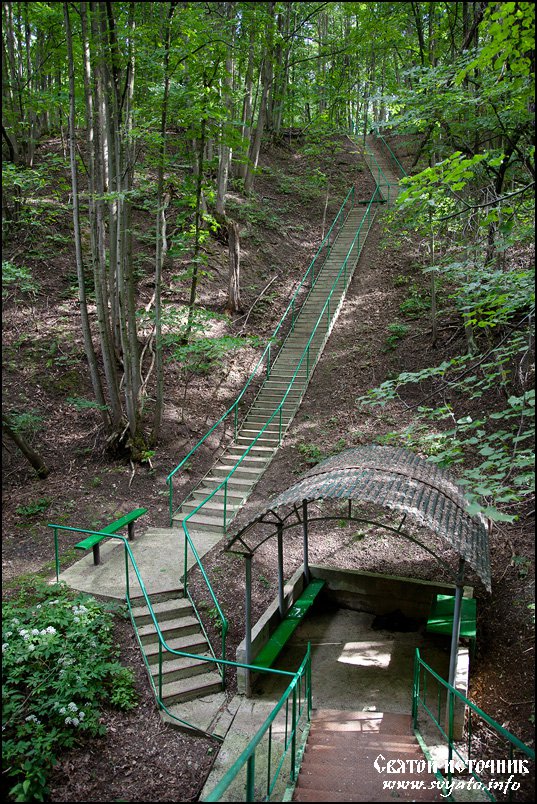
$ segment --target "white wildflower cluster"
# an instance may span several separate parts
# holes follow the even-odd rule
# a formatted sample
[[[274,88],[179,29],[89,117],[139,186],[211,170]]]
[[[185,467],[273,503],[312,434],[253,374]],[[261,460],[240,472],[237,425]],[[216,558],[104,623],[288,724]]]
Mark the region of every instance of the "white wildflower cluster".
[[[63,720],[66,725],[70,725],[77,726],[81,724],[85,717],[85,712],[82,710],[80,710],[75,702],[71,702],[65,707],[61,707],[59,711],[59,715],[67,715]],[[69,715],[66,714],[68,712],[72,713]]]
[[[75,615],[80,616],[84,615],[84,614],[88,613],[88,609],[82,604],[78,606],[76,605],[72,606],[72,610]]]
[[[34,714],[30,714],[32,715],[29,715],[25,718],[26,722],[35,722],[36,724],[40,724],[41,722]]]

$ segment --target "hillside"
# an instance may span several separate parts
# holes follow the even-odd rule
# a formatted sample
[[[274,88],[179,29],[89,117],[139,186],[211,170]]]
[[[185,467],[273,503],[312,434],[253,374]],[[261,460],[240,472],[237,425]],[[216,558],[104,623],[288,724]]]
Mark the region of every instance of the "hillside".
[[[43,255],[28,263],[40,289],[34,296],[20,294],[5,301],[4,332],[7,369],[4,373],[5,397],[31,406],[42,423],[34,438],[52,471],[47,480],[36,480],[19,454],[10,448],[4,462],[3,576],[6,595],[33,572],[51,573],[52,543],[47,520],[98,528],[120,512],[142,505],[149,507],[146,524],[167,525],[166,474],[233,400],[257,358],[253,346],[223,357],[217,373],[190,376],[185,398],[185,380],[175,362],[167,363],[165,424],[159,444],[147,467],[108,458],[95,411],[73,409],[67,398],[75,391],[83,397],[86,380],[70,287],[58,269],[72,259],[66,246],[53,261]],[[413,422],[413,407],[424,393],[415,387],[404,403],[393,400],[380,409],[361,409],[356,399],[398,371],[415,371],[444,359],[459,347],[450,328],[441,329],[439,341],[432,348],[426,308],[427,280],[416,268],[417,246],[394,248],[384,214],[371,233],[344,306],[302,406],[281,449],[252,496],[251,505],[283,488],[322,456],[359,444],[384,443],[388,433]],[[245,310],[248,314],[246,334],[268,337],[351,182],[364,198],[372,192],[372,181],[348,137],[266,148],[257,190],[258,205],[234,192],[231,196],[241,221]],[[142,706],[132,714],[105,713],[108,735],[89,749],[80,749],[62,759],[52,781],[53,800],[103,800],[112,778],[117,778],[117,796],[128,797],[130,788],[146,800],[194,800],[216,751],[209,741],[183,736],[161,725],[145,680],[145,673],[129,624],[117,621],[123,660],[135,669]],[[516,525],[495,525],[491,545],[493,592],[491,597],[475,582],[478,605],[478,651],[471,681],[472,700],[521,738],[531,743],[533,708],[527,692],[532,680],[532,622],[530,609],[533,577],[531,511],[526,507]],[[313,560],[414,577],[443,577],[439,566],[387,540],[354,540],[348,530],[330,528],[318,535]],[[234,611],[229,640],[230,652],[242,637],[242,577],[232,583],[233,573],[223,572],[230,559],[216,547],[205,563],[224,611]],[[217,278],[202,299],[205,308],[220,313],[225,299],[224,245],[213,239],[208,247],[210,266]],[[268,548],[258,566],[254,616],[272,596],[276,574],[275,556]],[[400,308],[409,297],[426,301],[396,342],[390,341],[390,323],[401,318]],[[244,325],[245,314],[232,320],[219,320],[220,333],[236,334]],[[184,483],[184,491],[212,462],[209,451]],[[62,536],[63,567],[75,559],[70,536]],[[285,573],[290,575],[301,556],[288,552]],[[22,322],[32,316],[33,331],[20,338]],[[66,216],[55,232],[68,239],[69,223]],[[151,294],[150,277],[140,282],[142,298]],[[326,175],[322,186],[312,186],[312,176]],[[137,737],[142,721],[145,744]],[[168,266],[170,282],[176,266]]]

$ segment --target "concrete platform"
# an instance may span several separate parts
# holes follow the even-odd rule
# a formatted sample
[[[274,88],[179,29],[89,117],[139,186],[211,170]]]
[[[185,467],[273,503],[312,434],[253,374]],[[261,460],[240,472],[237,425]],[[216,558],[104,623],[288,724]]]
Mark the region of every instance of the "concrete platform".
[[[181,587],[184,568],[184,535],[181,528],[150,528],[144,533],[137,535],[130,545],[146,589],[150,594],[160,594],[175,591]],[[101,543],[101,563],[95,567],[91,550],[79,561],[60,574],[59,578],[73,589],[101,597],[124,600],[126,596],[125,571],[125,554],[123,543],[117,540],[110,539]],[[221,540],[221,536],[216,536],[203,532],[194,532],[192,536],[197,551],[201,557]],[[130,569],[129,575],[130,593],[134,598],[142,593],[134,572]],[[193,567],[194,559],[190,550],[186,567]]]

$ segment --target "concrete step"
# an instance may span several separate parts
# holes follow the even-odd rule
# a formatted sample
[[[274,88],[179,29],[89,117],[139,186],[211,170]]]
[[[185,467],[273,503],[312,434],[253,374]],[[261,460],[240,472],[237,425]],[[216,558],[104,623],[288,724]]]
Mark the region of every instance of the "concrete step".
[[[230,489],[229,484],[226,492],[223,488],[215,492],[215,494],[211,497],[211,501],[218,502],[222,501],[226,495],[228,501],[231,501],[233,505],[240,504],[244,498],[244,492],[238,489]],[[220,483],[215,483],[211,485],[208,484],[197,488],[192,495],[192,499],[198,501],[198,503],[207,498],[217,487]]]
[[[238,437],[236,447],[243,446],[247,447],[251,445],[270,447],[274,449],[278,444],[278,432],[270,432],[261,428],[257,431],[251,431],[246,432],[242,429]]]
[[[219,673],[214,671],[199,674],[192,677],[179,679],[162,685],[162,699],[166,706],[182,701],[186,701],[201,697],[220,691],[222,688],[222,681]]]
[[[171,600],[177,600],[183,598],[184,594],[184,589],[181,585],[176,588],[157,593],[149,593],[148,596],[152,604],[154,604]],[[130,598],[132,607],[137,608],[144,607],[146,604],[144,595],[137,595]],[[168,533],[175,529],[163,529],[149,528],[145,534],[147,536],[154,534],[152,533],[164,530]]]
[[[169,642],[170,639],[182,637],[195,633],[199,630],[199,620],[194,616],[185,615],[172,620],[164,620],[158,624],[165,642]],[[138,634],[143,645],[151,644],[158,641],[157,633],[153,621],[138,627]]]
[[[247,463],[248,458],[245,458],[243,462],[238,465],[234,464],[222,464],[217,468],[222,474],[215,477],[221,477],[220,482],[224,481],[231,471],[233,475],[229,478],[228,483],[235,478],[247,480],[259,476],[265,469],[265,462],[257,464]]]
[[[207,641],[199,629],[198,623],[198,630],[190,634],[179,637],[175,637],[166,641],[169,648],[173,650],[183,651],[192,654],[209,654],[209,647]],[[151,665],[159,662],[159,646],[158,642],[153,642],[148,644],[144,645],[144,652],[148,662]],[[174,654],[163,649],[162,654],[163,662],[171,661],[178,657]]]
[[[274,451],[274,447],[256,442],[250,441],[231,446],[228,449],[225,457],[218,463],[223,463],[223,460],[231,459],[235,462],[244,455],[246,455],[242,464],[250,464],[253,466],[258,466],[265,460],[271,457]]]
[[[223,533],[224,529],[224,525],[222,517],[211,517],[202,513],[198,514],[195,514],[188,519],[187,525],[189,532],[200,531],[214,533]],[[183,514],[180,513],[173,516],[173,521],[178,527],[187,516],[187,513]]]
[[[205,515],[218,517],[223,515],[224,507],[224,502],[216,501],[214,497],[211,498],[199,511]],[[233,503],[228,499],[225,506],[226,510],[227,518],[238,511],[242,505]],[[198,501],[187,502],[183,503],[181,507],[185,513],[196,509],[202,500],[196,500]]]
[[[266,440],[270,439],[271,443],[278,445],[279,439],[280,427],[279,422],[274,423],[274,419],[270,424],[266,425],[264,423],[260,423],[259,429],[254,429],[253,424],[251,428],[245,427],[241,429],[241,433],[244,433],[244,437],[248,439],[250,443],[261,431],[263,429],[263,435],[259,438],[264,438]],[[285,429],[282,424],[282,435]]]
[[[161,602],[152,603],[153,611],[159,624],[167,620],[173,620],[183,616],[191,615],[193,609],[189,600],[184,598],[176,599],[172,598]],[[151,623],[152,619],[147,606],[145,603],[133,606],[132,611],[136,624],[140,626]]]
[[[229,492],[230,488],[237,491],[243,491],[247,495],[253,484],[251,473],[247,474],[237,475],[237,471],[240,471],[240,466],[239,469],[234,472],[233,476],[229,478],[227,487]],[[206,482],[214,482],[217,486],[224,481],[227,475],[228,474],[215,474],[206,478]],[[213,471],[218,472],[220,468],[216,467]]]
[[[166,685],[183,678],[189,678],[205,672],[213,665],[201,659],[198,660],[187,657],[180,657],[176,656],[163,663],[162,667],[163,685]],[[151,665],[151,674],[158,689],[159,668],[158,663]]]

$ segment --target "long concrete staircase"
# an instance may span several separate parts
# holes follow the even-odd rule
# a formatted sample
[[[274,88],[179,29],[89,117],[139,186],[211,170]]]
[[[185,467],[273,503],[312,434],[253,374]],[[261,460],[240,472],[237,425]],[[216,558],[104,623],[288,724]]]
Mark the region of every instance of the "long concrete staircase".
[[[424,756],[412,731],[410,715],[375,712],[338,710],[318,710],[312,714],[311,727],[292,801],[304,802],[385,802],[394,799],[413,801],[441,801],[440,791],[433,788],[435,777],[429,772],[387,774],[386,769],[390,760],[395,760],[398,768],[402,759],[405,769],[420,767],[407,762],[411,760],[424,762]]]
[[[301,402],[315,365],[321,354],[338,312],[357,260],[354,255],[348,260],[345,282],[342,274],[334,290],[329,307],[323,315],[323,320],[312,338],[307,355],[295,372],[334,283],[364,215],[364,207],[353,207],[344,223],[318,276],[270,370],[270,374],[263,384],[244,420],[235,441],[229,445],[213,468],[173,516],[174,525],[178,526],[232,473],[227,483],[227,490],[221,489],[198,511],[188,519],[188,529],[193,535],[198,531],[214,534],[215,543],[221,539],[227,527],[245,502],[272,459]],[[287,392],[281,412],[274,415]],[[237,462],[248,452],[238,467]]]

